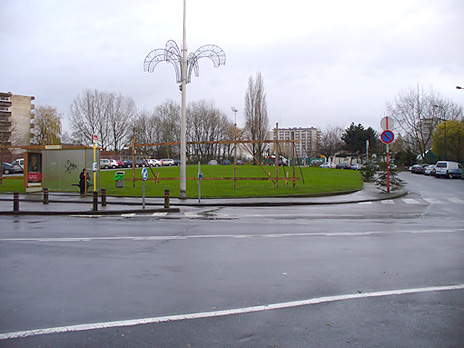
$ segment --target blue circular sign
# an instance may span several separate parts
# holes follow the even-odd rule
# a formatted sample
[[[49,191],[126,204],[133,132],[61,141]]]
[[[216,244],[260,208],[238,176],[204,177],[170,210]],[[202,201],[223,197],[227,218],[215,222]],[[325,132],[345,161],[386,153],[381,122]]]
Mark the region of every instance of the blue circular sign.
[[[148,172],[147,168],[143,168],[142,171],[142,177],[144,181],[147,180],[148,176]]]
[[[393,132],[389,130],[385,130],[381,135],[381,141],[386,144],[389,144],[393,142],[394,138],[394,134]]]

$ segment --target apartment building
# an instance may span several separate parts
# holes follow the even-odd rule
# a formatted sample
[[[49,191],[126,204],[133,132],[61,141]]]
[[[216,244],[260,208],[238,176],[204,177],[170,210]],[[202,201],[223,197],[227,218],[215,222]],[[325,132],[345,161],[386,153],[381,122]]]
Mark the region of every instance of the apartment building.
[[[0,91],[0,141],[2,145],[11,146],[26,146],[30,145],[31,134],[31,130],[34,126],[32,122],[34,118],[33,110],[35,105],[31,102],[36,98],[33,96],[29,96],[15,95],[10,92],[6,93]]]
[[[277,136],[277,131],[275,127],[271,132],[270,139],[277,140],[298,140],[300,141],[295,143],[295,158],[308,158],[315,157],[318,151],[317,148],[318,140],[320,136],[320,131],[314,127],[307,128],[297,127],[291,128],[278,128],[278,139]],[[279,151],[280,152],[288,156],[292,154],[292,143],[287,143],[285,144],[281,144]],[[275,144],[271,143],[270,148],[271,152],[275,152]]]

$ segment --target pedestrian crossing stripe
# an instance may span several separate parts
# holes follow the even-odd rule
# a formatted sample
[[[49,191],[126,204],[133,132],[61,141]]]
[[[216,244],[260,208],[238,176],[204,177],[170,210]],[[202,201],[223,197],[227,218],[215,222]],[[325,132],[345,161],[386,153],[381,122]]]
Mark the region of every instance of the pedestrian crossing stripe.
[[[407,204],[420,204],[417,200],[409,198],[404,198],[406,199],[401,199]]]
[[[464,204],[464,200],[462,200],[458,198],[448,198],[448,200],[454,203],[459,204]]]
[[[445,203],[435,198],[424,198],[425,201],[432,204],[443,204]]]

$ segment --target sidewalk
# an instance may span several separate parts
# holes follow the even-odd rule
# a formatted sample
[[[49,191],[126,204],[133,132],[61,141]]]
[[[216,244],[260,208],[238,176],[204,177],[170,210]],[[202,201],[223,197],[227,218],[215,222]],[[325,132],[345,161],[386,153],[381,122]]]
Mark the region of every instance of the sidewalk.
[[[145,209],[143,209],[142,197],[123,197],[107,196],[107,205],[102,207],[100,196],[98,203],[98,211],[93,211],[93,196],[82,197],[78,194],[49,192],[49,204],[43,204],[43,193],[30,193],[19,196],[19,211],[13,212],[13,194],[0,194],[0,215],[113,215],[129,213],[179,212],[182,207],[189,207],[248,206],[282,206],[328,204],[343,204],[369,202],[382,200],[393,199],[406,195],[407,191],[401,191],[389,194],[383,193],[373,184],[366,183],[362,190],[351,193],[314,197],[275,197],[253,198],[205,198],[198,203],[198,199],[188,199],[170,198],[170,208],[164,208],[164,198],[145,198]]]

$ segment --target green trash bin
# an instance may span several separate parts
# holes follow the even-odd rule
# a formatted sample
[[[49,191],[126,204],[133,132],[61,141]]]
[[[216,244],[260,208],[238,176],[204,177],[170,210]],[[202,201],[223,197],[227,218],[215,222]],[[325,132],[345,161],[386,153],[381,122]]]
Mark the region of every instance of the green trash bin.
[[[124,178],[125,172],[121,171],[119,171],[115,173],[114,178],[116,184],[116,188],[124,188]]]

